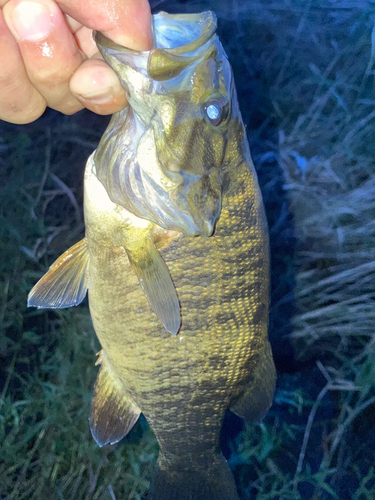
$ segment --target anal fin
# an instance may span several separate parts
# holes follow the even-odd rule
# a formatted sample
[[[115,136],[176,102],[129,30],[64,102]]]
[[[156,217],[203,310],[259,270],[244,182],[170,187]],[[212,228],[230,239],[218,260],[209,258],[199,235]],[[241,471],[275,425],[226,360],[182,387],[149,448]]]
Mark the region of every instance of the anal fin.
[[[30,292],[28,296],[28,306],[40,308],[65,308],[78,305],[85,297],[88,287],[88,274],[89,256],[86,239],[86,237],[74,245],[65,252],[50,266],[49,270],[37,283]]]
[[[90,426],[92,434],[97,444],[101,447],[107,444],[113,444],[121,440],[132,428],[138,419],[141,411],[126,393],[121,383],[112,372],[104,356],[101,353],[101,367],[96,382],[91,405],[90,418]]]
[[[181,324],[180,306],[176,291],[168,268],[156,247],[152,238],[147,231],[137,239],[136,243],[125,247],[129,258],[130,263],[138,278],[140,284],[153,310],[161,322],[168,331],[176,336]]]
[[[235,402],[231,405],[230,410],[240,417],[255,423],[259,423],[266,415],[272,403],[275,389],[276,373],[270,344],[267,340],[265,347],[257,368],[253,377],[243,392]]]

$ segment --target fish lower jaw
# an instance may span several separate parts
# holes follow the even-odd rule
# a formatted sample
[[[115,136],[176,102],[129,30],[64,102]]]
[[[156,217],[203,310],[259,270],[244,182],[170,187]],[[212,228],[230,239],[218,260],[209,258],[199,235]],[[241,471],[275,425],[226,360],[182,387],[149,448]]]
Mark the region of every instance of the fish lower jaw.
[[[216,222],[207,221],[203,221],[198,224],[194,221],[190,220],[188,224],[181,224],[180,228],[179,228],[182,233],[187,236],[192,237],[199,237],[197,236],[209,237],[213,234]]]

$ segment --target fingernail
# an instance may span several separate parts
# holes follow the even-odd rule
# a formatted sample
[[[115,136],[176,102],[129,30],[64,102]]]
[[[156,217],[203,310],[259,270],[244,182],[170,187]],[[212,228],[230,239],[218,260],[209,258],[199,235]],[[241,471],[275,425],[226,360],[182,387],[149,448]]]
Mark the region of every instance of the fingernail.
[[[53,28],[53,18],[48,7],[42,4],[30,1],[23,1],[11,12],[11,22],[16,33],[21,40],[31,41],[35,42],[46,38]]]
[[[114,96],[113,91],[113,90],[110,86],[109,88],[102,90],[99,92],[93,92],[85,94],[79,94],[79,97],[84,100],[89,101],[95,104],[104,104],[112,100]]]

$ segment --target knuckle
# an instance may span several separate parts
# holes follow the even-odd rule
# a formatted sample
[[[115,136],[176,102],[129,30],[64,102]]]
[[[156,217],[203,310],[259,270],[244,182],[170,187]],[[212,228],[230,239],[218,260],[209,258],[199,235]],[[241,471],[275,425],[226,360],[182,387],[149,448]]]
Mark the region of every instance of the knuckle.
[[[1,94],[6,93],[11,93],[17,91],[20,86],[22,80],[13,74],[5,70],[6,71],[3,70],[0,74],[0,88]]]
[[[23,114],[19,117],[19,121],[17,123],[21,124],[25,124],[30,123],[35,121],[42,116],[46,108],[46,105],[45,105],[38,108],[32,109],[27,110],[23,112]]]
[[[30,123],[36,120],[44,113],[46,106],[42,104],[38,106],[32,105],[27,106],[29,107],[23,107],[15,102],[11,103],[0,103],[0,117],[2,120],[17,124],[25,124]]]
[[[71,76],[72,72],[67,70],[58,69],[53,65],[51,63],[50,67],[47,67],[40,71],[30,76],[35,86],[44,88],[51,92],[55,91],[59,88],[67,85]]]
[[[68,87],[64,86],[65,87],[60,88],[58,92],[53,93],[49,93],[44,94],[47,101],[48,106],[66,115],[71,115],[83,109],[83,105],[71,94]]]
[[[31,86],[29,81],[17,75],[13,75],[8,72],[3,71],[0,76],[0,118],[6,121],[19,124],[29,123],[34,121],[42,115],[46,107],[45,99]]]

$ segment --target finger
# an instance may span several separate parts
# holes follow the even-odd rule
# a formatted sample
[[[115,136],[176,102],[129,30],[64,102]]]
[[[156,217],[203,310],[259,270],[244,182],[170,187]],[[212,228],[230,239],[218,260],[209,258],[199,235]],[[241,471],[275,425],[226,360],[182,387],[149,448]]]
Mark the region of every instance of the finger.
[[[79,2],[72,0],[56,0],[58,4],[64,12],[92,30],[102,31],[107,36],[118,43],[134,50],[148,50],[152,47],[151,26],[151,17],[150,6],[147,0],[83,0]]]
[[[127,105],[126,94],[124,88],[122,87],[116,74],[103,60],[94,58],[86,61],[79,67],[71,79],[70,84],[70,88],[73,95],[87,108],[96,113],[104,115],[114,113],[121,110]]]
[[[76,33],[82,26],[82,24],[77,21],[70,16],[66,14],[65,15],[65,20],[70,29],[71,33]]]
[[[35,87],[47,102],[48,106],[67,114],[73,114],[83,107],[71,93],[69,87],[69,81],[71,76],[80,65],[83,59],[75,41],[74,37],[65,21],[65,17],[56,3],[52,0],[11,0],[3,7],[4,17],[7,24],[18,44],[29,79]]]
[[[75,32],[75,37],[77,45],[87,58],[90,58],[98,54],[98,48],[93,37],[93,31],[89,28],[83,26]]]
[[[0,60],[3,61],[0,74],[0,119],[17,124],[29,123],[35,120],[42,115],[46,107],[46,101],[31,83],[28,77],[18,46],[14,39],[5,22],[2,11],[0,9]]]

